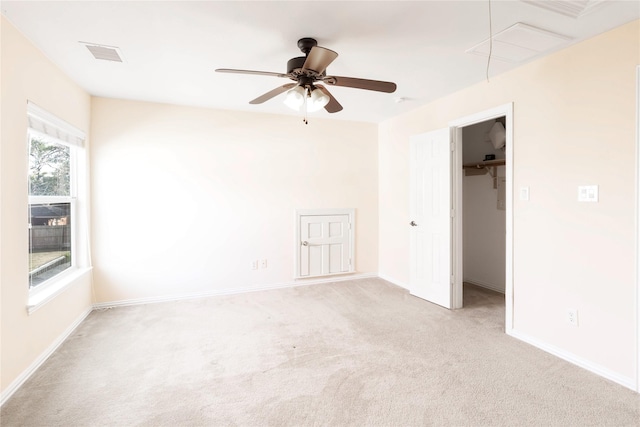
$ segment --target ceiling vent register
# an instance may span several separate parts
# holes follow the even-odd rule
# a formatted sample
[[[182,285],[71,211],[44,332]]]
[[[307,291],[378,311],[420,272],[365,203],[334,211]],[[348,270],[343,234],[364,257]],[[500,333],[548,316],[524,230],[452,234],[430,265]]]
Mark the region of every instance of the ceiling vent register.
[[[122,56],[118,48],[116,47],[94,44],[83,42],[79,43],[84,44],[94,57],[95,59],[104,60],[115,62],[123,62]]]

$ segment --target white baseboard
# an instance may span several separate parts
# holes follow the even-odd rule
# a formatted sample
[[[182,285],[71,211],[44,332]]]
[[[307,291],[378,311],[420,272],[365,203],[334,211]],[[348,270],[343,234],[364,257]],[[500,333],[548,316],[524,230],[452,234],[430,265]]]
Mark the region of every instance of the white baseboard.
[[[541,341],[526,334],[520,332],[512,328],[507,334],[562,359],[580,367],[632,390],[637,392],[637,387],[635,379],[631,377],[627,377],[614,372],[607,368],[575,355],[553,345]]]
[[[409,285],[403,282],[393,278],[392,277],[380,274],[378,277],[395,285],[404,289],[409,290]]]
[[[287,288],[320,284],[378,277],[377,273],[360,273],[358,274],[350,274],[342,276],[332,276],[324,278],[308,279],[301,279],[282,283],[230,289],[215,290],[188,294],[163,296],[142,298],[96,303],[93,306],[94,309],[104,309],[125,306],[139,305],[193,299],[215,296],[228,295],[259,291]]]
[[[85,319],[92,311],[93,309],[89,308],[78,317],[53,343],[23,372],[3,391],[0,397],[0,406],[2,406],[35,372],[58,348],[74,331]]]
[[[466,278],[462,281],[476,286],[477,286],[489,289],[500,293],[505,294],[505,290],[504,288],[497,285],[491,284],[484,282],[472,279],[466,279]]]

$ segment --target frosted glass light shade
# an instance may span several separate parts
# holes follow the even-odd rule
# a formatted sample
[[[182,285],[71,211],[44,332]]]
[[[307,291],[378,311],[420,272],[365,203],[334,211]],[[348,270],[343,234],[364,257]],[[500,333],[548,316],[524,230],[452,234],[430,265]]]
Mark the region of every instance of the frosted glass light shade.
[[[290,108],[294,110],[299,111],[304,104],[305,101],[306,91],[302,86],[297,86],[287,91],[284,101],[284,104]]]
[[[318,111],[319,110],[327,105],[330,99],[325,93],[317,88],[313,88],[310,95],[307,99],[307,111],[310,112]]]

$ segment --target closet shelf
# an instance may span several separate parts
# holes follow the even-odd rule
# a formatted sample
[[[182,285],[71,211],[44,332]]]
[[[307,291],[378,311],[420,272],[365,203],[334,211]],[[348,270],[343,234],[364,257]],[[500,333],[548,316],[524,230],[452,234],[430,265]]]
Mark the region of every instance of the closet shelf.
[[[497,159],[495,160],[485,161],[481,162],[464,164],[463,167],[466,176],[473,175],[483,175],[489,172],[492,177],[496,178],[496,168],[499,166],[505,166],[505,159]]]

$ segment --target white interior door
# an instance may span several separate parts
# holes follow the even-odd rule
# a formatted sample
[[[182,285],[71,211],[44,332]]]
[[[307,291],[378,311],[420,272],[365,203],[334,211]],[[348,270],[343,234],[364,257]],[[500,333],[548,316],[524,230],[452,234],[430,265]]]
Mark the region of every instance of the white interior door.
[[[298,231],[299,241],[297,277],[314,277],[348,273],[354,271],[353,262],[353,210],[338,210],[332,211],[322,210],[314,212],[298,212]]]
[[[452,264],[451,260],[452,204],[451,145],[449,128],[446,128],[411,137],[411,189],[411,204],[410,208],[411,218],[411,255],[410,290],[411,294],[447,308],[452,307]]]

